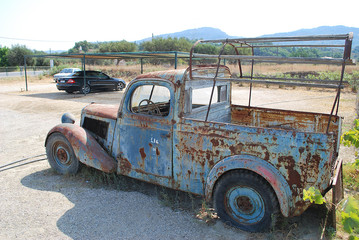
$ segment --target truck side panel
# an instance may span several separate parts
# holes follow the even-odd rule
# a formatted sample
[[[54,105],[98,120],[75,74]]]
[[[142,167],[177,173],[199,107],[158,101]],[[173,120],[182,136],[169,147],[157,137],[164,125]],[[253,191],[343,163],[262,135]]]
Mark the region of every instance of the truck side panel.
[[[174,134],[174,181],[177,185],[175,188],[204,195],[205,187],[208,174],[215,164],[225,158],[238,155],[249,155],[254,156],[273,165],[284,176],[291,189],[293,197],[293,209],[298,208],[297,212],[292,212],[291,215],[296,215],[304,211],[307,206],[301,201],[303,189],[312,186],[316,187],[322,191],[328,187],[330,183],[332,152],[334,148],[334,136],[330,134],[304,133],[280,129],[275,129],[248,127],[222,123],[214,123],[182,118]]]

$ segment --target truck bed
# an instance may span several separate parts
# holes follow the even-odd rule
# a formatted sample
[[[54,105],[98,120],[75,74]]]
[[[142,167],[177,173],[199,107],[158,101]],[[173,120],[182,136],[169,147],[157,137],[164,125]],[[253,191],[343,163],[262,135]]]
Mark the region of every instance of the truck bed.
[[[317,113],[303,112],[283,110],[271,109],[249,107],[232,105],[230,114],[231,118],[231,123],[236,124],[255,127],[266,128],[271,128],[291,130],[303,132],[322,133],[326,133],[328,122],[331,115]],[[331,116],[331,122],[329,128],[329,132],[338,133],[339,117],[335,116]]]
[[[223,104],[213,104],[211,108],[208,120],[212,122],[218,122],[260,128],[269,128],[291,130],[300,132],[321,133],[326,133],[328,123],[330,116],[329,114],[294,111],[275,109],[252,107],[236,105],[231,105],[223,106]],[[186,116],[186,118],[200,120],[204,120],[207,111],[207,107],[201,107],[201,109],[196,109]],[[328,132],[338,134],[340,119],[338,116],[332,116]]]

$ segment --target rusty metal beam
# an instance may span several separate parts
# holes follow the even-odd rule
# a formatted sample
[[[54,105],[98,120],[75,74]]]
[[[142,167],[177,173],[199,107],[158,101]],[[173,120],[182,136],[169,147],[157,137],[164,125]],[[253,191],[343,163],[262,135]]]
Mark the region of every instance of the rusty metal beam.
[[[331,89],[344,88],[344,84],[318,84],[310,83],[296,82],[276,81],[256,80],[255,80],[248,78],[218,78],[217,81],[228,81],[242,83],[247,83],[266,84],[282,85],[291,86],[309,87],[326,88]],[[193,80],[213,80],[213,78],[197,77],[193,77]],[[282,79],[285,80],[287,79]]]
[[[225,59],[238,60],[247,61],[254,60],[257,62],[262,62],[285,63],[296,63],[319,64],[328,64],[339,65],[344,63],[347,65],[352,65],[356,63],[353,59],[323,58],[308,58],[292,57],[288,57],[266,56],[261,56],[239,55],[223,55],[222,58]],[[218,55],[202,54],[198,54],[194,53],[193,55],[192,53],[193,58],[200,58],[213,59],[218,58]]]
[[[347,39],[350,34],[343,34],[341,35],[321,35],[307,36],[285,37],[273,37],[251,38],[245,38],[231,39],[231,42],[241,44],[261,43],[270,42],[288,42],[309,41],[315,41],[336,40],[343,40]],[[229,40],[227,39],[222,39],[218,40],[205,40],[201,42],[205,43],[209,42],[218,43],[223,43]]]
[[[328,45],[330,44],[321,45],[317,44],[318,45],[310,44],[302,44],[304,45],[298,44],[293,44],[289,45],[261,45],[243,46],[238,46],[235,48],[252,48],[250,47],[257,48],[283,48],[288,47],[286,48],[299,47],[311,47],[316,48],[314,47],[327,48],[336,48],[336,47],[340,48],[345,47],[345,45],[335,44]]]

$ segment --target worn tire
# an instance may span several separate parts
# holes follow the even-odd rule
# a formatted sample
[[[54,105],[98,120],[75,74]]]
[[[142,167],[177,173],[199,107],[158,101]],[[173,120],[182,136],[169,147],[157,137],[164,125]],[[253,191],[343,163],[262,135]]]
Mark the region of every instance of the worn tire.
[[[251,232],[262,232],[270,230],[274,226],[278,211],[278,201],[271,187],[263,178],[252,172],[238,170],[234,170],[224,175],[215,186],[214,195],[214,205],[218,215],[224,222],[232,226],[237,227],[243,230]]]
[[[123,82],[119,82],[115,87],[115,90],[118,91],[119,91],[125,88],[125,84]]]
[[[48,161],[50,165],[57,173],[64,174],[76,174],[80,168],[81,164],[76,157],[73,150],[72,146],[64,135],[60,133],[53,133],[48,138],[46,146],[46,150]]]
[[[85,84],[81,89],[81,93],[85,94],[89,94],[91,91],[91,87],[87,84]]]

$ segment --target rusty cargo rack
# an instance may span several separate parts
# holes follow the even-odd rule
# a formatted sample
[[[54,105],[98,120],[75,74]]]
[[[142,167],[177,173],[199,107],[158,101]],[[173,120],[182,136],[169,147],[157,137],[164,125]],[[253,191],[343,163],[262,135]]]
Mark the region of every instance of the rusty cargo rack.
[[[216,80],[228,80],[237,82],[248,83],[273,84],[277,84],[293,86],[315,87],[324,88],[344,88],[343,75],[338,81],[302,78],[254,77],[253,72],[255,63],[262,62],[284,64],[282,63],[303,64],[315,64],[338,65],[342,65],[342,74],[346,65],[355,65],[354,59],[350,59],[353,34],[349,33],[350,34],[338,35],[301,36],[295,37],[254,38],[225,39],[219,40],[199,40],[193,45],[190,54],[190,78],[193,80],[197,78],[191,74],[194,67],[193,63],[195,59],[218,59],[218,66],[222,59],[237,60],[239,69],[239,77],[224,78],[216,77]],[[343,58],[316,58],[294,57],[287,57],[255,55],[253,50],[257,48],[343,48]],[[202,43],[207,43],[222,44],[221,52],[217,55],[203,54],[195,53],[195,47]],[[249,62],[252,66],[250,76],[243,75],[242,66],[242,62]],[[224,55],[223,50],[226,45],[232,46],[237,55]],[[251,49],[252,55],[239,55],[239,51],[237,51],[242,48],[247,49]],[[338,44],[337,41],[345,41],[341,44]],[[335,42],[335,44],[328,44],[328,42]],[[314,45],[313,42],[319,42]]]
[[[228,81],[240,83],[250,83],[249,107],[251,104],[252,83],[263,84],[272,84],[290,86],[325,88],[337,89],[337,93],[330,115],[337,115],[339,106],[340,92],[348,82],[343,81],[345,69],[345,65],[355,65],[355,61],[351,57],[351,52],[353,37],[353,33],[337,35],[300,36],[292,37],[273,37],[251,38],[226,39],[218,40],[198,40],[192,47],[190,52],[189,77],[192,80],[209,80],[213,81],[212,95],[217,81]],[[336,80],[327,80],[307,78],[294,78],[266,76],[254,76],[254,67],[255,63],[268,63],[283,64],[287,63],[294,64],[316,64],[337,65],[341,66],[341,71],[340,78]],[[343,58],[320,57],[316,58],[302,57],[288,57],[255,55],[255,48],[307,48],[311,49],[316,48],[338,48],[343,50]],[[194,72],[202,67],[199,65],[194,65],[194,61],[213,60],[219,61],[212,66],[215,71],[214,77],[195,76]],[[231,76],[227,77],[219,72],[221,60],[237,60],[239,72],[238,76]],[[195,53],[195,48],[200,44],[210,44],[222,45],[221,49],[219,54],[215,55]],[[243,75],[242,65],[246,62],[251,66],[249,75]],[[235,55],[223,54],[224,50],[227,45],[233,47]],[[239,49],[251,49],[251,55],[240,55]],[[208,110],[209,112],[212,99],[211,97]]]

